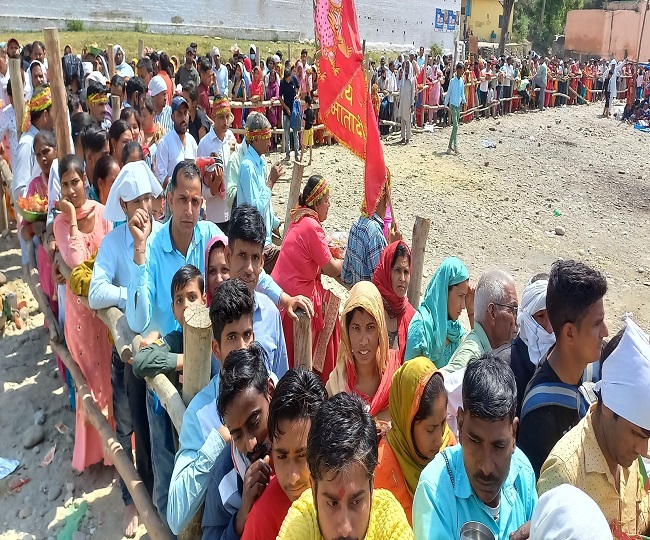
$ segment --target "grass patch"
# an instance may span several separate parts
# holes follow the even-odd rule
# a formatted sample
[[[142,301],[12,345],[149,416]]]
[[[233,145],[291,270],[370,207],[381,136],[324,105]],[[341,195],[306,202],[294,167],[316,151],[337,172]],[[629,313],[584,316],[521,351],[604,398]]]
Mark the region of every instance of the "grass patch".
[[[84,28],[83,22],[80,20],[66,20],[66,30],[69,32],[82,32]]]
[[[148,33],[148,26],[147,24],[140,21],[137,21],[134,25],[134,32],[139,33]]]

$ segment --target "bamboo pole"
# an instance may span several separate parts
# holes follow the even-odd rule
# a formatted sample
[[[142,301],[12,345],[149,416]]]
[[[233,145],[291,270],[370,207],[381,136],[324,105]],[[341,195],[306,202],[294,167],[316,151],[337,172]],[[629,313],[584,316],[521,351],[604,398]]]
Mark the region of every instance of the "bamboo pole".
[[[154,377],[145,377],[147,383],[155,392],[169,416],[177,432],[180,433],[182,425],[182,421],[186,408],[184,403],[180,395],[177,390],[165,374],[159,374]]]
[[[299,321],[294,321],[293,327],[294,341],[294,367],[301,366],[311,371],[313,368],[312,345],[311,321],[305,310],[299,309],[295,311]]]
[[[53,56],[52,60],[49,64],[48,79],[51,86],[52,104],[52,110],[54,121],[55,132],[57,143],[57,156],[60,159],[72,153],[70,127],[68,115],[67,97],[60,54],[60,46],[58,32],[58,28],[46,28],[43,30],[46,48]]]
[[[411,278],[408,293],[409,302],[417,309],[420,303],[422,281],[425,250],[430,227],[430,219],[417,216],[413,227],[412,266]]]
[[[48,329],[51,342],[60,343],[63,341],[63,334],[59,326],[57,318],[54,315],[47,299],[41,287],[37,267],[35,249],[33,242],[27,244],[28,250],[28,264],[23,265],[23,270],[24,278],[31,290],[41,311],[44,315],[46,321],[48,325]]]
[[[9,230],[9,218],[6,204],[5,203],[5,184],[10,194],[11,192],[11,185],[13,176],[8,164],[4,159],[0,159],[0,233],[3,233]]]
[[[141,39],[139,39],[138,42],[138,61],[143,58],[144,54],[144,41]]]
[[[121,100],[120,96],[111,95],[112,118],[112,122],[116,121],[120,118],[121,110]]]
[[[86,379],[65,345],[50,341],[51,348],[61,359],[69,371],[75,384],[76,394],[87,418],[97,431],[103,441],[105,454],[111,459],[130,493],[139,515],[147,530],[148,535],[153,539],[172,539],[171,533],[161,520],[133,464],[132,459],[128,457],[117,440],[114,432],[92,397]]]
[[[183,401],[187,407],[193,397],[208,384],[210,379],[212,330],[208,307],[201,305],[188,307],[184,313],[183,336],[184,345],[183,366],[183,380],[182,395]]]
[[[291,183],[290,185],[285,216],[283,236],[286,235],[289,226],[291,215],[291,211],[298,203],[304,171],[305,165],[302,163],[294,161]]]
[[[113,52],[113,44],[109,43],[107,53],[108,51],[108,56],[109,78],[109,82],[115,74],[115,56]]]
[[[9,58],[9,65],[10,79],[12,94],[13,106],[16,118],[17,136],[19,140],[22,133],[22,124],[25,110],[24,89],[23,72],[20,58]]]

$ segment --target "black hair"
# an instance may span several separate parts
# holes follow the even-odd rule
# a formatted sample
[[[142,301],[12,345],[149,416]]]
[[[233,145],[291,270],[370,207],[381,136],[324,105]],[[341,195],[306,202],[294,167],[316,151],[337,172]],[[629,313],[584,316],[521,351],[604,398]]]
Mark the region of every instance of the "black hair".
[[[311,371],[301,368],[295,368],[286,372],[279,381],[275,389],[270,404],[268,416],[268,434],[271,441],[285,434],[280,431],[279,425],[282,420],[296,421],[301,420],[313,420],[319,408],[327,398],[327,392],[323,383],[318,375]]]
[[[252,388],[268,398],[268,389],[269,373],[265,363],[266,353],[259,344],[253,342],[248,349],[241,349],[230,352],[222,364],[219,385],[219,392],[217,400],[217,411],[222,422],[227,408],[237,395],[248,389]]]
[[[112,141],[119,141],[120,137],[127,131],[132,131],[126,121],[122,119],[119,119],[112,123],[109,132],[109,136],[111,147],[111,151],[113,150],[112,145],[113,147]]]
[[[213,336],[217,342],[221,343],[221,336],[226,325],[235,322],[245,315],[253,315],[254,309],[254,298],[253,294],[244,282],[239,279],[229,279],[224,282],[215,293],[212,298],[210,306],[210,317],[212,325]],[[208,261],[205,262],[207,267]]]
[[[37,142],[39,142],[53,148],[57,147],[55,132],[48,130],[41,130],[34,136],[33,147],[35,148]]]
[[[152,64],[156,62],[160,62],[160,55],[159,53],[154,51],[149,56],[150,61]],[[153,69],[150,71],[153,72]]]
[[[165,52],[161,52],[159,58],[159,62],[160,68],[168,74],[170,78],[173,78],[173,70],[171,66],[170,60],[168,56]]]
[[[110,85],[113,86],[120,87],[124,92],[126,85],[124,77],[118,74],[116,74],[111,78]]]
[[[194,102],[198,101],[198,87],[194,81],[188,81],[182,88],[183,92],[187,92],[190,99],[190,101]]]
[[[153,73],[153,64],[152,59],[145,57],[139,60],[136,66],[136,68],[145,68],[148,73]],[[153,58],[153,53],[152,56]]]
[[[72,170],[78,174],[81,179],[83,179],[84,173],[84,162],[74,154],[70,154],[59,160],[58,170],[59,174],[59,178],[63,179],[63,177],[68,171]]]
[[[94,188],[97,195],[99,195],[99,178],[104,179],[108,176],[110,169],[114,164],[119,165],[116,159],[110,154],[103,154],[97,161],[95,165],[93,173],[92,184]]]
[[[233,249],[236,241],[239,240],[259,245],[263,248],[266,240],[266,227],[261,213],[254,207],[248,204],[241,204],[236,207],[231,216],[228,234],[228,244]]]
[[[41,41],[37,40],[32,43],[32,50],[36,47],[40,47],[44,52],[46,51],[46,47],[45,46]]]
[[[560,336],[562,328],[568,323],[573,323],[579,328],[588,309],[605,295],[607,291],[607,283],[605,277],[599,272],[580,262],[572,260],[558,260],[552,266],[547,290],[546,303],[549,321],[556,336]]]
[[[139,127],[141,126],[141,118],[139,112],[135,108],[131,107],[126,107],[128,108],[123,109],[120,115],[120,119],[128,122],[131,117],[134,117]]]
[[[283,75],[283,79],[286,79],[291,76],[291,70],[285,67],[284,73]]]
[[[211,62],[206,58],[203,58],[199,63],[199,70],[202,72],[207,72],[211,70],[212,68]]]
[[[98,94],[109,94],[110,90],[107,86],[102,84],[91,82],[87,88],[87,98],[93,95]]]
[[[198,178],[200,182],[201,177],[199,169],[193,160],[186,159],[179,162],[175,167],[171,177],[169,191],[174,192],[178,184],[178,176],[181,175],[188,179]]]
[[[304,54],[308,54],[308,53],[307,49],[303,49],[301,52],[301,57]]]
[[[144,106],[152,116],[153,115],[155,114],[155,110],[153,102],[153,98],[149,95],[146,95],[144,99]]]
[[[400,257],[406,257],[410,266],[411,260],[411,256],[408,249],[406,245],[403,241],[400,241],[395,251],[393,258],[391,262],[391,269],[396,263]]]
[[[462,389],[462,399],[464,411],[474,417],[483,420],[494,422],[506,419],[512,422],[516,416],[517,398],[517,390],[515,378],[509,363],[489,352],[471,360],[467,366],[463,380]]]
[[[601,365],[601,372],[602,370],[602,365],[605,361],[613,352],[619,344],[625,332],[625,328],[623,328],[614,336],[606,343],[602,350],[600,359]]]
[[[7,80],[7,84],[6,91],[8,96],[11,97],[12,97],[12,95],[11,80],[9,79]]]
[[[126,96],[128,100],[138,91],[141,96],[145,94],[147,90],[147,86],[145,85],[144,80],[138,77],[132,77],[127,81],[126,86]]]
[[[336,476],[352,464],[359,464],[364,468],[368,479],[372,482],[378,461],[378,447],[375,423],[367,410],[367,405],[358,395],[343,392],[337,394],[322,404],[312,421],[308,437],[307,452],[307,461],[311,476],[316,482],[332,472]]]
[[[307,205],[306,201],[309,196],[316,186],[322,180],[323,176],[319,174],[315,174],[310,176],[302,191],[299,195],[298,204],[302,207],[306,207]]]
[[[122,164],[126,164],[130,155],[136,153],[139,161],[144,161],[145,159],[144,153],[140,143],[134,140],[126,143],[123,150],[121,158],[122,160]]]
[[[347,313],[346,312],[345,322],[346,328],[349,334],[349,328],[353,317],[355,313],[360,312],[366,312],[366,311],[363,307],[359,306],[358,306]]]
[[[542,272],[537,274],[530,278],[529,282],[530,284],[543,280],[549,280],[549,274],[547,273]]]
[[[413,423],[425,420],[431,413],[432,408],[435,401],[440,395],[444,395],[447,401],[448,393],[444,385],[444,380],[439,372],[435,372],[429,379],[424,388],[423,391],[418,409],[413,418]]]
[[[105,147],[107,141],[109,141],[109,133],[104,129],[95,124],[87,127],[82,136],[82,144],[84,155],[88,152],[101,152]]]
[[[82,137],[82,145],[83,143],[83,136],[87,128],[91,126],[99,127],[95,119],[86,112],[81,112],[71,115],[71,136],[75,144],[79,137]]]
[[[312,98],[310,94],[306,94],[308,95],[305,95],[304,99],[307,105],[311,105],[312,103]]]
[[[170,288],[172,300],[173,301],[175,293],[183,289],[192,281],[196,279],[201,293],[202,295],[204,292],[204,276],[198,268],[191,264],[186,264],[176,271],[173,277]]]
[[[81,105],[81,101],[79,95],[79,94],[67,91],[67,104],[69,115],[75,114],[79,109]]]
[[[280,58],[281,61],[283,57],[283,55],[282,51],[278,50],[275,54]]]

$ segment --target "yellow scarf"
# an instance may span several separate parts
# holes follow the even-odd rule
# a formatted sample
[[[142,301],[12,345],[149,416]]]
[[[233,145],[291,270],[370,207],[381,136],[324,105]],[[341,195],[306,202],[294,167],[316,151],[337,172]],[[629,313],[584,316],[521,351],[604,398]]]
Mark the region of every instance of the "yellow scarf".
[[[368,528],[364,540],[414,540],[414,534],[408,523],[402,506],[389,491],[382,489],[375,489],[372,496],[372,504]],[[311,489],[304,492],[298,500],[293,503],[284,520],[278,536],[278,540],[322,540],[317,518],[315,505]]]
[[[387,434],[388,442],[395,455],[405,479],[409,493],[414,496],[421,472],[427,464],[418,458],[412,436],[412,426],[413,420],[419,408],[424,389],[432,376],[441,376],[434,364],[428,359],[424,357],[418,357],[408,361],[394,374],[390,391],[389,405],[391,428]],[[448,446],[451,433],[450,429],[446,425],[440,452]]]

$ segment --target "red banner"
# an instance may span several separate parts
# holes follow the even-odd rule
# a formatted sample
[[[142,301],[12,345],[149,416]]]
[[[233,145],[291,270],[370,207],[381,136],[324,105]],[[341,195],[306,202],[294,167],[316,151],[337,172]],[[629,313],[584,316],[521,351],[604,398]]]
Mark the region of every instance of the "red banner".
[[[316,37],[320,46],[319,55],[316,63],[319,76],[318,92],[321,118],[327,130],[333,134],[337,140],[365,162],[364,186],[366,207],[369,215],[373,214],[387,175],[377,121],[370,98],[370,92],[363,64],[363,55],[360,41],[354,0],[316,0],[314,14]]]

